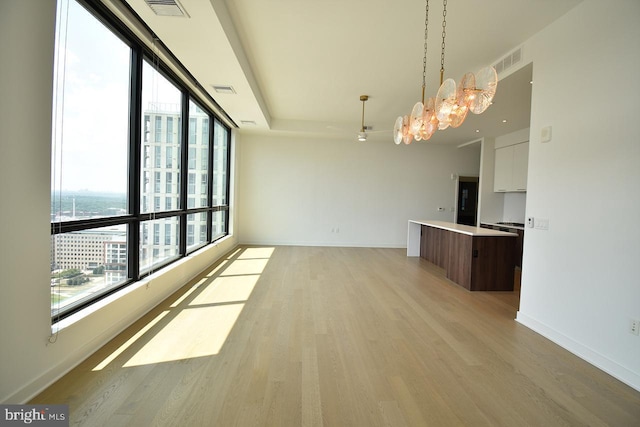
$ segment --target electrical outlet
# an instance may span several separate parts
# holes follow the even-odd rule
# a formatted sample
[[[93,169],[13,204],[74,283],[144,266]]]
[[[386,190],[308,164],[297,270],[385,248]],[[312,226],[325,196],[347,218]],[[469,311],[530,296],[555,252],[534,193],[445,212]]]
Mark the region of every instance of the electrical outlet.
[[[630,332],[635,335],[640,335],[640,320],[636,319],[632,319],[630,323]]]

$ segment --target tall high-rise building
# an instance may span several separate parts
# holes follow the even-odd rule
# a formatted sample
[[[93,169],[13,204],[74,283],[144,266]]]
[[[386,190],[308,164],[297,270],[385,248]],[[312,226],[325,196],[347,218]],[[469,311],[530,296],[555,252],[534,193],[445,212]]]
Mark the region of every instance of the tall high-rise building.
[[[196,104],[190,101],[187,140],[187,164],[182,166],[182,121],[179,104],[150,103],[144,113],[141,157],[140,212],[151,215],[151,220],[142,222],[140,230],[140,268],[142,272],[148,271],[158,264],[179,255],[179,226],[180,218],[178,214],[156,219],[155,214],[176,211],[182,208],[196,208],[227,203],[226,199],[227,145],[226,128],[215,123],[213,131],[220,133],[213,138],[215,143],[213,160],[212,201],[209,200],[209,141],[211,118]],[[127,279],[127,232],[126,226],[109,227],[52,235],[51,270],[62,270],[74,268],[85,270],[104,267],[105,281],[109,286]],[[191,248],[206,243],[208,216],[206,212],[186,214],[186,247]],[[213,213],[211,222],[213,239],[225,232],[224,216]],[[186,193],[181,197],[181,171],[184,166],[187,170]],[[76,216],[75,198],[71,214],[72,219],[87,219],[84,215]]]

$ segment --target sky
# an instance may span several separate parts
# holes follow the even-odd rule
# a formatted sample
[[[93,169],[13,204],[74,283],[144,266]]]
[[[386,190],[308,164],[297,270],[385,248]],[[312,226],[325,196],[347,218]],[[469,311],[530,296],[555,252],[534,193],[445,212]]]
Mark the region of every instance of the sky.
[[[56,67],[54,75],[54,114],[52,180],[52,191],[86,191],[126,193],[128,168],[128,116],[130,48],[75,1],[60,1],[59,7]],[[143,108],[154,102],[180,105],[180,92],[149,65],[145,63],[143,75]]]

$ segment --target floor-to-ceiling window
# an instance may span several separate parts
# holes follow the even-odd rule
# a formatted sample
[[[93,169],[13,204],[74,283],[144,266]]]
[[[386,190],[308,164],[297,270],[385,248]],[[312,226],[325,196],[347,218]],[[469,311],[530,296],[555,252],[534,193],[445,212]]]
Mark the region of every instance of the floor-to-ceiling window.
[[[226,235],[228,230],[229,159],[230,129],[190,91],[183,81],[166,67],[153,51],[132,36],[108,12],[90,3],[64,0],[59,2],[57,25],[52,156],[51,201],[51,313],[55,319],[64,317],[204,246]]]

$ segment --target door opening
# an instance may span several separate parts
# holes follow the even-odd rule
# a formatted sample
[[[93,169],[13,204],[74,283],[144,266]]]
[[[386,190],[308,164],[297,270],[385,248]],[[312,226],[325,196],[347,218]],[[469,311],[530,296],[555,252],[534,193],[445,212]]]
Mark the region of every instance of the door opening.
[[[456,223],[465,225],[476,226],[477,222],[478,196],[478,191],[479,177],[465,177],[461,176],[458,178],[457,199]]]

